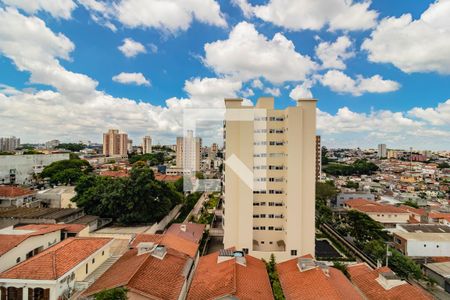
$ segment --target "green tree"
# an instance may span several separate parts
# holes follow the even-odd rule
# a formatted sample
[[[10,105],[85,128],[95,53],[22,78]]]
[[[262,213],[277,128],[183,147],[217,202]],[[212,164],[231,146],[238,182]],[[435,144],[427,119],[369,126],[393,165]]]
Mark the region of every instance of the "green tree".
[[[358,211],[354,210],[350,210],[347,214],[346,219],[350,235],[354,238],[359,245],[363,245],[367,242],[371,240],[375,240],[380,239],[384,240],[388,239],[388,234],[384,230],[383,226],[379,223],[372,219],[367,215]]]
[[[346,277],[350,279],[350,273],[348,272],[347,265],[341,262],[337,261],[336,261],[334,262],[333,263],[333,267],[341,271]]]
[[[285,299],[279,278],[278,273],[276,269],[276,263],[274,254],[272,253],[270,257],[270,258],[269,262],[264,262],[266,263],[266,267],[269,277],[269,278],[272,288],[273,295],[275,300],[283,300]]]
[[[359,187],[359,183],[352,181],[347,181],[345,185],[346,188],[358,189]]]
[[[111,289],[107,290],[104,290],[96,294],[95,293],[94,299],[97,300],[124,300],[128,299],[127,294],[127,289],[122,287],[118,287],[116,288]]]
[[[68,150],[74,152],[78,152],[85,148],[87,146],[81,143],[62,143],[55,147],[57,149],[61,149]]]
[[[450,168],[450,164],[447,162],[441,162],[443,163],[439,163],[438,166],[439,169]]]
[[[63,160],[52,163],[44,168],[40,175],[40,179],[49,178],[51,183],[58,184],[73,184],[77,182],[83,174],[87,174],[91,172],[92,168],[88,162],[84,160],[76,159],[71,159],[67,160]]]
[[[132,168],[129,178],[116,178],[97,176],[85,176],[80,179],[76,187],[77,194],[73,200],[78,206],[83,208],[87,213],[111,218],[120,223],[125,224],[152,223],[158,221],[166,215],[170,210],[174,206],[182,201],[182,195],[165,183],[155,180],[153,172],[148,166],[138,164]]]
[[[408,200],[404,202],[403,203],[403,204],[414,208],[419,208],[419,207],[416,201]]]

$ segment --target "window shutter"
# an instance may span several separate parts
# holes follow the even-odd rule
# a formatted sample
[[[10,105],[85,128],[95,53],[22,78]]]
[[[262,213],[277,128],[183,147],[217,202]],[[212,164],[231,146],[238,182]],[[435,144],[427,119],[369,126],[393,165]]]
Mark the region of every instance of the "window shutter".
[[[1,297],[0,295],[1,299],[0,297],[1,300],[6,300],[6,288],[4,287],[0,287],[0,291]]]
[[[17,299],[23,299],[23,288],[17,288],[16,291]]]
[[[44,289],[44,300],[50,300],[50,289],[48,288],[46,289]]]

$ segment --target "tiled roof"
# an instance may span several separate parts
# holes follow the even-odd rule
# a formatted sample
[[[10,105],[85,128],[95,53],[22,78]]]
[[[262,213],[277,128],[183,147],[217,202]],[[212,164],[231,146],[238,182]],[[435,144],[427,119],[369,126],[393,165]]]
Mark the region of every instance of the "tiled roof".
[[[48,280],[56,280],[72,269],[91,255],[111,241],[113,239],[107,238],[69,238],[49,248],[35,256],[15,266],[0,274],[0,278],[17,279]]]
[[[285,262],[277,264],[277,269],[284,294],[287,300],[294,299],[306,300],[323,299],[331,300],[346,299],[350,300],[363,299],[356,289],[340,270],[330,267],[328,276],[318,267],[301,272],[297,264],[298,260],[297,258]]]
[[[13,198],[22,196],[31,195],[36,193],[36,191],[30,190],[30,189],[7,185],[0,185],[0,197],[5,198]]]
[[[142,242],[152,242],[164,245],[180,252],[188,255],[193,258],[196,256],[198,250],[199,244],[171,234],[138,234],[132,243],[132,246],[135,247]]]
[[[166,234],[171,234],[188,240],[196,243],[200,243],[204,231],[206,226],[204,224],[190,223],[186,223],[182,224],[178,223],[175,223],[170,226],[166,232]],[[183,231],[181,226],[185,226],[185,230]]]
[[[365,264],[357,264],[359,265],[348,266],[348,270],[352,281],[369,300],[412,300],[410,299],[419,300],[430,300],[434,298],[419,287],[406,283],[387,290],[376,280],[381,272],[387,272],[391,271],[388,267],[383,267],[376,270],[372,270]]]
[[[410,206],[404,205],[400,205],[399,207],[409,212],[419,215],[424,215],[426,214],[426,210],[422,208],[415,208]]]
[[[41,235],[56,231],[61,230],[67,225],[64,224],[32,224],[28,225],[16,227],[15,226],[15,230],[32,230],[33,232],[22,234],[13,234],[15,233],[7,234],[0,234],[0,256],[8,252],[15,247],[30,237],[34,236]]]
[[[149,253],[138,255],[137,247],[129,250],[95,282],[82,294],[85,296],[90,296],[102,290],[122,286],[127,287],[130,291],[151,299],[178,299],[182,288],[186,279],[185,267],[192,259],[187,255],[168,247],[166,254],[163,259],[155,258]]]
[[[116,171],[108,170],[109,171],[104,171],[100,172],[99,176],[116,177],[129,177],[130,175],[130,174],[123,170]]]
[[[260,260],[248,255],[245,256],[246,262],[246,266],[241,265],[233,258],[229,260],[218,263],[217,262],[219,252],[217,252],[201,257],[195,273],[187,299],[192,300],[203,299],[201,300],[215,299],[226,296],[234,296],[241,299],[273,300],[272,292],[265,264]]]
[[[179,175],[169,175],[157,173],[154,175],[156,180],[161,181],[170,182],[174,182],[183,177]]]
[[[396,213],[409,213],[409,212],[401,208],[391,205],[384,205],[373,201],[362,199],[351,199],[353,200],[348,200],[344,202],[345,204],[353,209],[363,212],[367,212]]]

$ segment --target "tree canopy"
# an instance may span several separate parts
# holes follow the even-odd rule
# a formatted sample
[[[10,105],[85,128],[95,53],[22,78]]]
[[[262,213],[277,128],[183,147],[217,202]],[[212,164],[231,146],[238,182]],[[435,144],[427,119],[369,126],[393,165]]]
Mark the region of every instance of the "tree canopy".
[[[96,294],[95,293],[94,299],[97,300],[124,300],[128,299],[127,294],[127,289],[122,287],[117,287],[112,289],[104,290]]]
[[[169,187],[166,183],[158,181],[154,178],[153,172],[149,167],[141,165],[135,165],[130,172],[130,177],[118,178],[105,177],[92,175],[81,177],[75,189],[77,193],[73,200],[80,207],[84,208],[86,213],[105,217],[112,218],[119,223],[126,224],[151,223],[158,221],[166,215],[176,204],[180,203],[182,199],[182,195]]]
[[[78,159],[70,159],[68,160],[63,160],[54,162],[44,168],[40,175],[41,178],[49,178],[51,183],[56,184],[74,184],[79,180],[81,176],[90,172],[92,168],[88,162],[84,160]]]
[[[164,153],[162,152],[154,152],[156,153],[151,153],[139,155],[132,155],[129,159],[129,163],[133,164],[139,161],[144,161],[148,162],[150,166],[155,166],[164,164]]]
[[[62,143],[55,147],[57,149],[63,149],[68,150],[74,152],[78,152],[85,148],[87,146],[81,143]]]
[[[372,175],[375,171],[379,170],[378,166],[371,162],[365,159],[358,159],[354,163],[350,165],[346,164],[331,163],[324,167],[324,172],[331,175],[338,176],[363,175]]]

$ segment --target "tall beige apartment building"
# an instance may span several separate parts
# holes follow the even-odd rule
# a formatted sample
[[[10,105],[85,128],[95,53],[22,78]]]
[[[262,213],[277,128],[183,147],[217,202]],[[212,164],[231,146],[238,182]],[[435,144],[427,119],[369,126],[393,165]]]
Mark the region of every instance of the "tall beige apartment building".
[[[128,141],[128,135],[125,133],[119,133],[119,130],[115,129],[110,129],[108,132],[103,134],[103,154],[107,156],[116,157],[127,157]]]
[[[187,171],[191,172],[200,171],[202,141],[200,137],[193,137],[193,130],[188,130],[184,137],[177,137],[176,152],[176,164],[177,168],[181,168]]]
[[[150,136],[145,136],[143,139],[142,146],[142,150],[143,154],[147,154],[152,153],[152,140]]]
[[[233,247],[257,257],[269,259],[271,252],[280,261],[307,254],[315,255],[315,192],[316,158],[316,99],[297,100],[297,105],[283,110],[274,109],[274,98],[260,98],[255,107],[242,106],[242,99],[225,99],[226,110],[224,126],[225,148],[224,205],[224,248]]]

